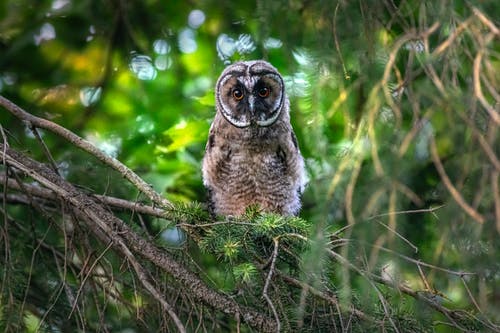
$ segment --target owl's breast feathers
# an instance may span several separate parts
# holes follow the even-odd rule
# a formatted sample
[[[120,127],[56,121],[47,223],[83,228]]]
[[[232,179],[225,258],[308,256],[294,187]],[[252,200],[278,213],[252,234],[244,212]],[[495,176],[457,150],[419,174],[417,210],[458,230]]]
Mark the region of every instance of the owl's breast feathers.
[[[265,211],[289,215],[296,215],[300,208],[300,196],[304,183],[304,165],[290,123],[279,121],[269,127],[251,127],[242,129],[226,124],[224,119],[216,117],[210,133],[203,162],[203,178],[205,186],[209,189],[210,203],[213,213],[223,215],[241,215],[249,205],[257,205]]]

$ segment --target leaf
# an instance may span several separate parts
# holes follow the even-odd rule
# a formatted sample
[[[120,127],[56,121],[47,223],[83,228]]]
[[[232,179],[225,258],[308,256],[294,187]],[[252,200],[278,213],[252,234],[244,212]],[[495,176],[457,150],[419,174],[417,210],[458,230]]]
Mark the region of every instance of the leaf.
[[[166,146],[158,145],[156,148],[159,152],[168,153],[183,149],[191,145],[206,141],[209,129],[209,125],[206,121],[196,120],[188,121],[182,120],[177,124],[170,128],[163,133],[166,136],[170,143]]]
[[[206,91],[205,95],[204,95],[200,97],[194,96],[193,99],[197,101],[202,105],[206,106],[215,107],[214,89],[213,91],[213,89]]]

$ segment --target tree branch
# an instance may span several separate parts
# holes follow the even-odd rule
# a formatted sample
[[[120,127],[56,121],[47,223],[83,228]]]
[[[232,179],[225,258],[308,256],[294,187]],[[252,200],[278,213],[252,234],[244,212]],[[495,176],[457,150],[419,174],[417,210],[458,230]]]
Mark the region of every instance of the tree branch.
[[[86,140],[65,128],[57,124],[42,118],[37,117],[27,112],[6,98],[0,95],[0,105],[19,119],[27,123],[31,126],[48,130],[67,140],[74,145],[96,157],[104,163],[117,171],[133,184],[141,191],[146,194],[151,201],[163,207],[172,208],[173,206],[169,201],[157,193],[150,185],[145,182],[134,172],[119,161],[109,156]]]
[[[169,210],[164,209],[147,205],[143,203],[109,196],[93,194],[88,194],[101,203],[109,206],[113,209],[120,210],[126,210],[136,213],[164,219],[168,214]],[[8,188],[28,194],[34,197],[54,201],[57,197],[56,193],[46,188],[26,183],[22,183],[22,186],[14,179],[7,177],[5,173],[0,172],[0,184],[6,184]],[[22,196],[18,196],[20,202],[26,202],[26,200],[21,200]]]
[[[232,299],[210,288],[197,276],[174,260],[163,250],[141,237],[122,221],[111,213],[91,196],[82,192],[59,176],[55,172],[44,165],[27,157],[20,153],[0,144],[0,151],[3,151],[2,162],[9,166],[21,171],[57,194],[58,197],[74,209],[93,233],[97,235],[106,234],[113,242],[113,249],[124,255],[131,261],[138,276],[143,276],[139,266],[134,266],[135,255],[141,256],[165,271],[186,288],[188,293],[208,306],[227,314],[238,315],[250,326],[265,332],[276,332],[276,322],[265,315],[247,307],[241,306]],[[163,297],[155,293],[151,285],[144,285],[144,280],[141,279],[145,288],[169,311],[167,304]]]
[[[472,218],[478,223],[483,224],[485,220],[484,216],[482,215],[469,205],[463,198],[459,191],[455,187],[452,183],[447,174],[440,159],[437,149],[436,143],[434,137],[430,137],[430,150],[432,159],[437,170],[445,186],[448,190],[459,206]]]

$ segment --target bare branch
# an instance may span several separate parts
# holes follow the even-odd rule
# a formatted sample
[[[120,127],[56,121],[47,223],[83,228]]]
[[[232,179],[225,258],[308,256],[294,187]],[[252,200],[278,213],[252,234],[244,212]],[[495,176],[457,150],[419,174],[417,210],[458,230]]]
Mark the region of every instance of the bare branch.
[[[472,5],[472,10],[475,16],[477,16],[483,24],[485,24],[495,35],[500,36],[500,29],[496,27],[494,23],[489,19],[485,16],[485,14],[480,11],[477,7],[473,6]]]
[[[57,124],[42,118],[37,117],[27,112],[6,98],[0,95],[0,105],[16,117],[32,126],[48,130],[67,140],[74,145],[94,156],[104,163],[117,171],[133,184],[141,191],[147,195],[150,200],[156,204],[167,208],[171,208],[172,204],[152,189],[150,185],[146,183],[136,174],[122,163],[106,154],[86,140],[65,128]]]
[[[158,218],[163,218],[168,217],[169,209],[163,209],[156,207],[150,206],[140,202],[136,202],[114,197],[106,196],[104,195],[88,194],[93,197],[98,201],[115,209],[121,209]],[[11,178],[6,178],[5,173],[0,172],[0,182],[7,184],[7,187],[13,190],[21,191],[24,193],[28,193],[35,197],[51,200],[55,200],[57,197],[56,193],[45,188],[31,184],[25,183],[20,187],[19,183]]]
[[[271,309],[275,318],[276,322],[276,332],[279,332],[281,328],[281,325],[278,314],[273,303],[268,294],[269,285],[273,275],[275,269],[275,265],[276,261],[278,255],[279,241],[276,237],[273,241],[274,246],[271,261],[271,263],[268,274],[266,278],[265,283],[262,294],[264,298],[265,298]]]
[[[450,46],[457,38],[463,31],[465,31],[471,22],[470,18],[460,23],[460,25],[454,30],[453,31],[446,40],[437,47],[434,49],[433,54],[432,52],[433,57],[437,57],[447,49],[450,47]]]
[[[473,71],[474,94],[480,102],[481,104],[490,116],[494,123],[493,126],[497,126],[500,125],[500,116],[494,108],[494,107],[490,105],[483,94],[480,80],[481,64],[484,50],[480,50],[477,54],[474,60]]]
[[[468,204],[467,204],[458,190],[454,187],[445,170],[438,155],[436,143],[434,137],[431,137],[430,142],[430,146],[431,156],[435,166],[440,176],[443,183],[450,193],[455,200],[466,213],[478,223],[483,224],[485,219],[485,218]]]
[[[347,71],[344,60],[343,59],[339,44],[338,39],[336,28],[338,10],[340,5],[340,1],[338,1],[334,12],[333,23],[333,32],[332,32],[334,39],[335,45],[339,59],[340,63],[341,63],[344,75],[344,79],[346,80],[350,80],[350,76]]]
[[[500,202],[499,183],[499,179],[500,171],[496,170],[495,170],[493,171],[492,172],[491,178],[492,180],[491,185],[494,198],[495,207],[496,227],[498,233],[500,234]]]
[[[401,211],[397,211],[386,213],[374,215],[369,217],[368,220],[374,219],[380,217],[391,215],[409,214],[420,213],[424,213],[431,212],[431,213],[445,206],[446,205],[442,205],[438,206],[425,209],[409,210]]]

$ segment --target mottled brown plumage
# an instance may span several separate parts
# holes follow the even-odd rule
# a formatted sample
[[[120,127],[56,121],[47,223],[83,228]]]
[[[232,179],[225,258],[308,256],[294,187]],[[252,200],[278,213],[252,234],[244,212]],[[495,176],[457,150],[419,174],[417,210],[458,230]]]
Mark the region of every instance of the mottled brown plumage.
[[[266,212],[274,212],[286,215],[296,215],[300,209],[300,197],[305,184],[304,165],[289,118],[289,102],[285,92],[282,77],[273,66],[264,61],[235,62],[224,70],[216,84],[216,105],[217,111],[211,127],[203,161],[203,181],[208,190],[210,210],[217,215],[241,215],[249,205],[257,205]]]

